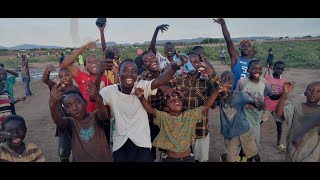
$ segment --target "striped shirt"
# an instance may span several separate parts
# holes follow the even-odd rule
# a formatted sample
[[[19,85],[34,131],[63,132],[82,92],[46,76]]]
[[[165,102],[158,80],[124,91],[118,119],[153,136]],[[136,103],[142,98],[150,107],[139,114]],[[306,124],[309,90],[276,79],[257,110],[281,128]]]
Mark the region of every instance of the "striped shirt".
[[[9,94],[5,89],[4,92],[4,93],[0,95],[0,123],[7,117],[10,115],[12,115]]]
[[[8,143],[3,143],[1,144],[0,145],[0,161],[19,162],[44,162],[45,160],[45,159],[41,151],[35,144],[31,143],[26,143],[26,147],[24,152],[21,154],[19,154],[11,149],[10,148],[7,144]]]

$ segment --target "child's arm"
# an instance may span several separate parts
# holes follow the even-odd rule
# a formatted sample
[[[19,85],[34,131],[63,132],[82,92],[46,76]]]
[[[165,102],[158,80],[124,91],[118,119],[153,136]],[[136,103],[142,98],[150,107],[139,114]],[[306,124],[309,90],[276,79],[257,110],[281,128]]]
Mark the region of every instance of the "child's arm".
[[[188,60],[185,56],[181,56],[180,59],[183,61],[180,63],[175,62],[170,65],[170,64],[166,67],[169,69],[166,69],[164,73],[163,73],[157,78],[152,81],[151,86],[151,90],[153,90],[161,86],[166,84],[169,80],[171,80],[173,76],[176,71],[176,70],[180,69],[180,67],[184,65]],[[176,57],[179,58],[179,53],[176,49]]]
[[[228,30],[225,22],[223,18],[216,19],[218,20],[213,19],[214,21],[215,22],[221,25],[222,30],[224,38],[226,42],[228,50],[228,52],[231,58],[231,69],[233,69],[234,65],[235,65],[237,60],[240,57],[235,49],[234,44],[231,38],[230,34]]]
[[[96,42],[99,40],[95,41],[94,41],[87,43],[79,48],[73,52],[72,52],[70,56],[65,57],[64,61],[63,62],[63,66],[67,68],[74,77],[77,77],[78,75],[78,70],[76,66],[74,65],[73,64],[80,54],[83,54],[84,52],[87,48],[91,49],[96,48]]]
[[[106,70],[112,70],[114,67],[113,60],[107,59],[106,58],[106,53],[107,49],[106,49],[103,54],[103,56],[101,60],[99,62],[99,67],[97,75],[95,79],[94,84],[98,90],[99,88],[100,90],[100,85],[102,78],[102,77],[104,74]],[[115,79],[116,81],[116,77],[115,75]]]
[[[153,108],[151,104],[146,100],[143,93],[144,93],[144,90],[141,88],[135,88],[135,94],[140,100],[143,106],[148,113],[154,115],[152,116],[156,116],[156,112],[155,108]]]
[[[55,71],[55,69],[53,65],[52,64],[48,64],[45,69],[42,77],[42,81],[46,84],[47,84],[50,90],[52,89],[52,87],[56,84],[51,80],[49,79],[50,75],[51,72],[54,71]]]
[[[163,24],[158,26],[157,26],[153,35],[150,45],[149,50],[150,48],[155,55],[156,55],[157,51],[156,46],[156,41],[159,30],[163,31],[162,32],[167,30],[169,25],[165,24]]]
[[[16,99],[15,101],[10,104],[15,104],[21,101],[25,101],[27,98],[27,96],[24,96],[24,97]]]
[[[208,99],[204,105],[202,107],[202,112],[204,112],[208,110],[210,108],[211,108],[214,103],[216,99],[219,94],[220,93],[224,91],[229,91],[232,87],[233,86],[229,84],[225,84],[223,85],[219,85],[217,88]]]
[[[301,141],[304,135],[308,132],[313,128],[319,126],[320,126],[320,112],[317,112],[313,114],[310,118],[311,119],[306,119],[306,125],[302,127],[300,131],[299,131],[297,135],[293,140],[292,142],[295,147],[299,147],[299,146],[301,143]]]
[[[264,110],[265,106],[265,103],[262,97],[257,97],[253,95],[253,94],[249,92],[244,92],[247,94],[255,101],[251,103],[248,104],[250,104],[259,110]]]
[[[63,90],[65,85],[60,83],[58,83],[54,85],[50,93],[49,105],[52,118],[54,122],[58,127],[63,129],[65,128],[67,124],[66,122],[61,116],[57,108],[57,104],[59,103],[59,99],[61,98],[63,94],[62,90]]]
[[[89,79],[88,78],[88,82],[84,82],[85,85],[87,85],[86,94],[88,94],[90,98],[90,100],[92,100],[97,104],[98,110],[98,120],[107,121],[109,121],[108,114],[106,107],[104,106],[102,97],[99,93],[94,83]]]
[[[17,72],[6,69],[5,69],[7,72],[15,76],[16,77],[20,76],[19,75]]]
[[[286,82],[285,85],[284,89],[284,93],[283,93],[277,106],[276,112],[277,116],[282,118],[283,119],[284,119],[284,115],[283,110],[285,101],[289,92],[291,92],[293,89],[293,84],[289,82]]]
[[[105,42],[104,30],[106,26],[106,22],[103,27],[98,27],[100,31],[100,35],[101,39],[102,50],[105,51],[107,49],[106,40]]]

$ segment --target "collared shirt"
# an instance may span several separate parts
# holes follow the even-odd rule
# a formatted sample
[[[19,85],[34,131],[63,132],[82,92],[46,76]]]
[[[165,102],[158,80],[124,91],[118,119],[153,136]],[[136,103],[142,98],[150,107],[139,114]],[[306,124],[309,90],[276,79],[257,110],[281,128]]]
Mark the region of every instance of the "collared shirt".
[[[182,99],[183,109],[183,110],[192,109],[196,108],[205,104],[205,102],[210,96],[218,85],[216,76],[215,78],[210,78],[210,80],[207,76],[203,76],[199,72],[195,81],[193,81],[188,78],[187,74],[179,75],[170,81],[171,87],[176,87],[179,92],[180,90],[180,95]],[[196,128],[196,138],[203,138],[207,136],[209,131],[208,130],[208,121],[207,112],[205,112],[203,118],[202,116],[203,120],[201,123],[197,123]]]

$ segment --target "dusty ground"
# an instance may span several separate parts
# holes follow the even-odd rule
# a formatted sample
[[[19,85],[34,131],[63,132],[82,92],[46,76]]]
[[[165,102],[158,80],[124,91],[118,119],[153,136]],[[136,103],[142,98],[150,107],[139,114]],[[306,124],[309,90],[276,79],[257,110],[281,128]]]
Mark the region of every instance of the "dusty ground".
[[[59,161],[57,154],[57,138],[54,137],[55,130],[55,126],[51,118],[48,106],[49,90],[45,84],[38,80],[33,80],[31,83],[31,91],[35,94],[23,102],[16,104],[16,109],[17,113],[26,119],[28,129],[26,141],[33,142],[38,145],[43,152],[46,159],[51,162]],[[284,153],[275,148],[276,138],[276,127],[275,122],[271,119],[261,126],[261,144],[259,148],[262,161],[269,162],[273,162],[284,161]],[[320,79],[320,70],[306,69],[288,69],[285,70],[284,76],[290,80],[296,82],[296,87],[288,98],[297,101],[303,101],[304,99],[303,93],[308,83],[312,81]],[[220,132],[220,126],[219,113],[217,109],[210,111],[210,141],[211,145],[210,150],[210,157],[209,161],[218,163],[220,154],[224,153],[225,150],[223,142],[223,138]],[[23,85],[21,82],[17,82],[15,89],[15,97],[23,96],[24,91]],[[229,66],[222,65],[218,62],[213,62],[214,66],[219,74],[225,70],[230,70]],[[38,69],[33,69],[34,72],[44,68],[45,64],[33,64],[32,67],[36,67]],[[282,143],[285,144],[285,137],[287,128],[284,124]]]

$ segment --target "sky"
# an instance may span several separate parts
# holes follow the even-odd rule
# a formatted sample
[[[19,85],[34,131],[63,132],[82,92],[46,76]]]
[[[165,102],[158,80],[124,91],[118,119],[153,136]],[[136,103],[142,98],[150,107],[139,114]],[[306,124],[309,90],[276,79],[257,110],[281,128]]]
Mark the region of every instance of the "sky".
[[[22,44],[50,45],[68,47],[77,47],[90,40],[94,40],[100,38],[99,30],[95,24],[96,18],[76,18],[72,20],[69,18],[0,18],[0,46],[10,47]],[[190,39],[199,37],[222,38],[221,26],[213,22],[212,18],[107,18],[107,26],[105,30],[106,41],[113,41],[117,43],[130,43],[150,41],[156,27],[161,24],[170,24],[169,29],[163,33],[159,31],[158,40]],[[232,38],[253,36],[290,37],[299,37],[308,35],[315,36],[320,36],[320,18],[226,18],[225,20]],[[78,38],[76,38],[74,31],[72,37],[70,27],[71,21],[78,21]]]

